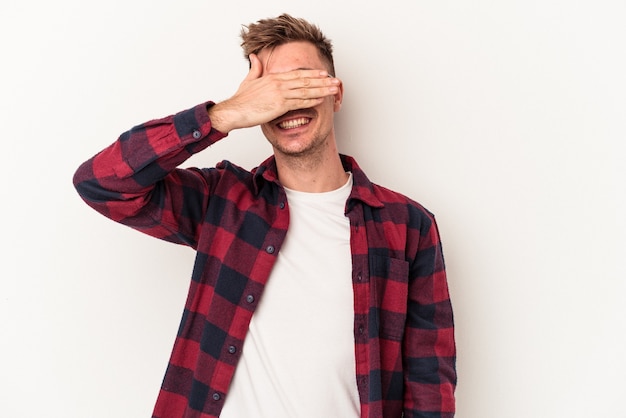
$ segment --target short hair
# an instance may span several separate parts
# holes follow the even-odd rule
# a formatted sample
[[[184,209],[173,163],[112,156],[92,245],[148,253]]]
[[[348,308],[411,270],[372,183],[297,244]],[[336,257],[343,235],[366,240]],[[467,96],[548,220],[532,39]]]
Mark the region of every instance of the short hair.
[[[241,31],[242,45],[245,58],[249,60],[249,54],[257,54],[263,49],[267,48],[272,49],[283,44],[295,41],[304,41],[312,43],[317,49],[321,59],[327,64],[328,69],[331,74],[335,75],[334,62],[332,52],[332,43],[322,32],[318,26],[310,23],[302,18],[297,18],[285,13],[275,18],[262,19],[255,23],[244,26]]]

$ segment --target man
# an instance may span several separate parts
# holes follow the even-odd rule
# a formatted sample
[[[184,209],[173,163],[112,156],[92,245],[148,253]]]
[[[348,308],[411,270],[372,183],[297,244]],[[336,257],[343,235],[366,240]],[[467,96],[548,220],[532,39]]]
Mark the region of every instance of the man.
[[[331,44],[314,24],[286,15],[253,23],[242,31],[244,54],[249,58],[250,70],[233,97],[219,103],[207,102],[186,111],[133,128],[78,169],[73,180],[84,201],[107,217],[153,236],[195,248],[197,255],[188,297],[175,344],[153,415],[160,418],[257,417],[453,417],[456,378],[453,321],[440,242],[434,217],[418,203],[370,182],[353,158],[338,154],[333,120],[342,103],[343,85],[335,75]],[[225,161],[210,169],[177,169],[181,162],[238,129],[259,125],[273,148],[273,155],[251,172]]]

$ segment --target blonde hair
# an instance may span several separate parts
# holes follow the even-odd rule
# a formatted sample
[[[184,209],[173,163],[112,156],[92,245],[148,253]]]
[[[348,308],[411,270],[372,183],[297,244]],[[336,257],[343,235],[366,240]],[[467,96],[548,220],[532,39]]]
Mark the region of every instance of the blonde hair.
[[[304,41],[312,43],[317,49],[320,57],[325,63],[329,72],[334,75],[335,73],[334,62],[332,52],[332,43],[321,31],[319,27],[303,19],[293,17],[288,14],[283,14],[275,18],[262,19],[257,22],[243,27],[241,31],[242,45],[245,58],[249,59],[249,54],[257,54],[263,49],[267,48],[272,49],[278,46],[289,42],[298,41]]]

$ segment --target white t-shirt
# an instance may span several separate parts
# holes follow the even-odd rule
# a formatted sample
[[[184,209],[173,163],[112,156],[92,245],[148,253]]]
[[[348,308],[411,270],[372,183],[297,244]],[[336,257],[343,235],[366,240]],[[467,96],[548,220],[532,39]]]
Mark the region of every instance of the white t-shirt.
[[[353,328],[354,310],[349,220],[344,215],[346,201],[352,188],[352,175],[341,189],[323,193],[309,193],[286,190],[290,216],[290,223],[286,238],[256,311],[253,316],[238,364],[220,418],[343,418],[360,417],[360,405],[356,381]]]

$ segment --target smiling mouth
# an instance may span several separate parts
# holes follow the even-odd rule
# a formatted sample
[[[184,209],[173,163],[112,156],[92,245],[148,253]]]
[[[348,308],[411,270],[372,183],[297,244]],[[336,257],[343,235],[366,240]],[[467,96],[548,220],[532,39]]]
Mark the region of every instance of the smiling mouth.
[[[289,129],[293,129],[309,124],[311,120],[311,118],[303,117],[298,117],[300,118],[285,120],[279,123],[278,126],[279,128],[289,130]]]

